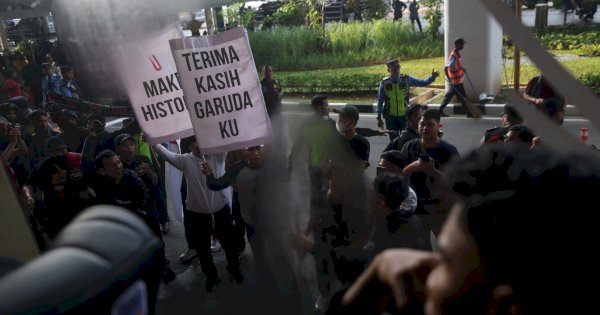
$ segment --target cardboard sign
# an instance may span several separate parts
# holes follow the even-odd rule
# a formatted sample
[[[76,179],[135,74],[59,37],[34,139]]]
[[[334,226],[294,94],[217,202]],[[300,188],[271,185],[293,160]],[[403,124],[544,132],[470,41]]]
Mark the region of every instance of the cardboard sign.
[[[185,99],[201,152],[208,154],[225,152],[267,143],[270,136],[271,130],[255,65],[245,29],[237,28],[212,36],[190,37],[182,39],[174,39],[169,41],[179,76]]]
[[[175,26],[171,26],[158,33],[149,34],[133,42],[124,43],[119,46],[119,54],[116,59],[121,78],[126,90],[139,125],[144,132],[149,143],[154,144],[186,137],[193,135],[193,129],[184,99],[177,72],[168,43],[170,39],[182,37]]]

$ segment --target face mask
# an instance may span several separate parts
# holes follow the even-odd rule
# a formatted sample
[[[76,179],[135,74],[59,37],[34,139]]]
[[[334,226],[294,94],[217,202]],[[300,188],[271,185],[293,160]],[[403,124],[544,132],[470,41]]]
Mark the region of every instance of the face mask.
[[[346,132],[349,128],[350,127],[350,123],[343,124],[338,120],[336,124],[336,128],[338,132],[342,133]]]

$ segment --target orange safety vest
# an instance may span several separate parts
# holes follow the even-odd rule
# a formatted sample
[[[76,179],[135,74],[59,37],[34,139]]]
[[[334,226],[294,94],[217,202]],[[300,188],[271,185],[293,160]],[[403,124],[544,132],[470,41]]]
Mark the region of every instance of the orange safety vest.
[[[459,84],[463,82],[463,78],[464,74],[463,66],[460,54],[455,48],[451,53],[449,59],[453,57],[455,58],[455,66],[459,69],[457,70],[453,70],[452,68],[448,68],[448,73],[450,81],[453,84]]]

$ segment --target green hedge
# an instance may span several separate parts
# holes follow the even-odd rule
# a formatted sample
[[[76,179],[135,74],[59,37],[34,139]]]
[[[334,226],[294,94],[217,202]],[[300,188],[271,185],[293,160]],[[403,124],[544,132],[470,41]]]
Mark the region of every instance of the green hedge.
[[[443,55],[443,42],[442,37],[432,38],[421,33],[414,33],[409,24],[405,23],[386,20],[379,20],[374,22],[328,23],[322,33],[314,32],[304,27],[281,27],[271,31],[253,32],[249,33],[250,43],[257,66],[269,64],[279,71],[284,70],[306,70],[361,66],[377,64],[393,58],[399,58],[404,60],[434,57]]]
[[[556,50],[573,50],[580,56],[600,56],[600,27],[596,26],[569,26],[567,27],[558,27],[550,28],[548,32],[540,37],[540,40],[547,49]]]
[[[326,94],[344,93],[348,92],[375,95],[379,84],[382,78],[387,75],[385,64],[365,67],[306,71],[275,72],[275,77],[281,81],[284,92],[289,93]],[[575,60],[560,61],[562,65],[577,79],[596,93],[600,94],[600,56],[590,58],[579,58]],[[433,69],[442,72],[445,62],[443,57],[407,61],[401,62],[401,72],[422,79],[427,78]],[[530,78],[540,74],[539,70],[532,64],[521,64],[521,84],[525,84]],[[502,84],[513,84],[513,65],[509,64],[505,67],[509,77],[507,83],[503,69],[502,78]],[[445,83],[441,74],[433,84],[440,86]]]

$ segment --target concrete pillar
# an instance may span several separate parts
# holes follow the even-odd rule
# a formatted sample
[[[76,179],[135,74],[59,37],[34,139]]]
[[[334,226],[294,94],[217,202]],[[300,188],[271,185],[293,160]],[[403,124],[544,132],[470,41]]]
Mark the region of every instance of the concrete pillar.
[[[0,23],[0,48],[2,51],[9,48],[6,31],[4,24],[5,23]]]
[[[214,35],[215,31],[213,15],[212,8],[206,8],[205,11],[206,28],[207,28],[208,35]]]
[[[493,17],[479,1],[468,1],[468,5],[462,0],[446,0],[444,4],[445,53],[446,59],[454,48],[454,40],[458,37],[463,37],[467,43],[461,53],[464,66],[473,84],[476,94],[475,96],[466,76],[464,82],[467,95],[471,100],[476,100],[481,92],[490,95],[496,95],[501,88],[502,68],[502,29]]]

